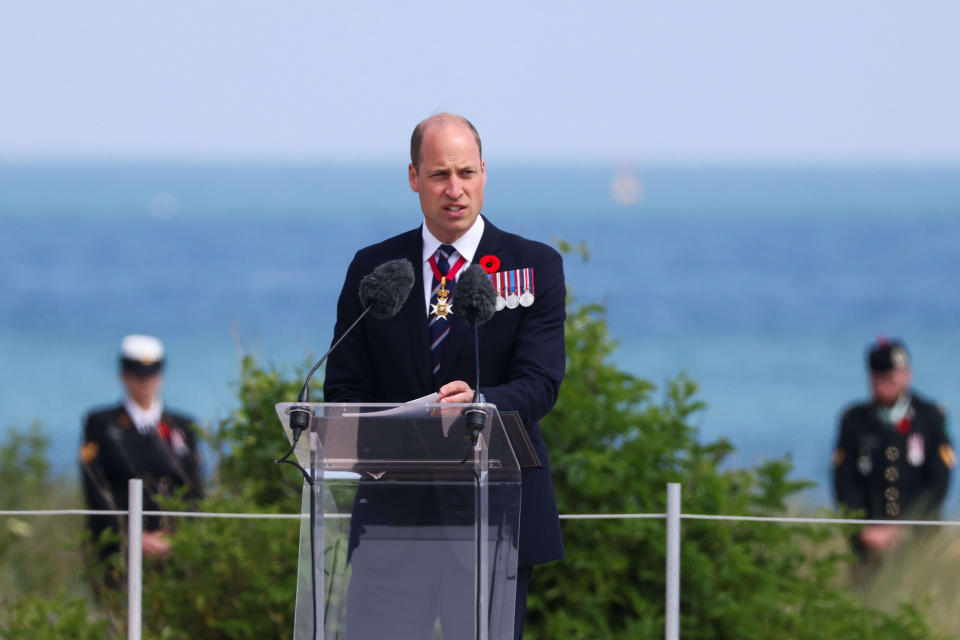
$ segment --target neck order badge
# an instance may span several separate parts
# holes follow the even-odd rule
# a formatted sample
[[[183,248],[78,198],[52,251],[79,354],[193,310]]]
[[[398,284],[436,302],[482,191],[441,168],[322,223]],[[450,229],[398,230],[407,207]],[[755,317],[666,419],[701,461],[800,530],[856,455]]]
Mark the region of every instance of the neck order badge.
[[[453,313],[452,305],[447,301],[455,284],[456,275],[466,262],[464,257],[460,256],[453,266],[448,268],[450,258],[456,251],[451,245],[441,245],[434,255],[430,257],[429,262],[434,278],[432,298],[436,298],[436,302],[432,304],[431,315],[435,318],[446,320],[448,315]],[[449,282],[450,290],[446,289]],[[447,271],[444,275],[443,270]]]
[[[453,313],[453,309],[452,304],[448,302],[448,297],[450,292],[446,289],[446,276],[441,277],[440,287],[437,291],[436,295],[437,299],[436,303],[432,304],[431,313],[434,317],[446,320],[448,315]]]

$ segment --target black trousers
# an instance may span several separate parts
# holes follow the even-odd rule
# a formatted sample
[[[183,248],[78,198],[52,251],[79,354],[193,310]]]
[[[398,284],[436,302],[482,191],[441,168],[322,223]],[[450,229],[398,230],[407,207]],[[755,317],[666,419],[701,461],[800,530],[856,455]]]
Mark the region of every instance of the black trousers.
[[[515,627],[515,640],[522,640],[525,624],[527,595],[533,567],[518,567],[518,574],[516,592]]]
[[[474,617],[469,613],[475,596],[472,568],[462,560],[470,554],[458,558],[452,545],[427,544],[423,546],[408,542],[383,541],[379,545],[362,544],[355,550],[352,576],[349,583],[346,606],[346,640],[379,640],[383,638],[431,638],[436,619],[439,619],[444,639],[461,640],[474,637]],[[527,598],[532,566],[517,568],[513,638],[522,639],[525,625]],[[376,564],[372,567],[366,566],[365,551],[376,552]],[[502,639],[508,628],[495,633]],[[472,552],[472,543],[462,551]]]

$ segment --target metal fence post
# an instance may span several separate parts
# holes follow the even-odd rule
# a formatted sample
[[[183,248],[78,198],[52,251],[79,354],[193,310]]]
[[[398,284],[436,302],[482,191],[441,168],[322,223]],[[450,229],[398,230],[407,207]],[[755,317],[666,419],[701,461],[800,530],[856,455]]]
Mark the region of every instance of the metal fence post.
[[[680,600],[680,545],[681,483],[669,483],[667,487],[666,538],[666,598],[665,621],[665,640],[679,640]]]
[[[142,590],[142,544],[143,492],[141,479],[129,479],[128,484],[128,634],[128,640],[141,640]]]

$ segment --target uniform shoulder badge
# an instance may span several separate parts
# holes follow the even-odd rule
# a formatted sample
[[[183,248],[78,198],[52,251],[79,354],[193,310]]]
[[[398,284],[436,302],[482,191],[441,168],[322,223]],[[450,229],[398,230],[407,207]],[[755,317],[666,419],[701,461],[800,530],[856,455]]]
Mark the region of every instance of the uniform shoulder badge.
[[[80,458],[83,464],[89,465],[99,454],[99,446],[96,442],[90,441],[82,445],[80,452]]]
[[[832,466],[836,468],[842,464],[846,458],[846,453],[844,449],[838,447],[834,451],[832,457]]]
[[[938,452],[940,457],[944,464],[948,469],[952,469],[956,465],[957,458],[951,446],[947,442],[940,445]]]

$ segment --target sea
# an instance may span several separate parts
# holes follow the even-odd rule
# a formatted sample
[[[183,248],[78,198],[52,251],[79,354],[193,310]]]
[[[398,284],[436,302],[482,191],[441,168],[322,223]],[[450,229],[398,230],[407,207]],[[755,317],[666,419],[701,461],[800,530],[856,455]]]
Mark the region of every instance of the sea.
[[[726,438],[737,448],[727,465],[744,468],[775,457],[790,456],[797,476],[817,483],[800,497],[809,508],[831,505],[829,462],[839,415],[845,405],[867,396],[864,349],[878,334],[904,338],[912,355],[917,389],[960,416],[960,167],[641,165],[490,165],[483,213],[498,226],[548,243],[584,244],[590,257],[570,253],[564,261],[568,287],[576,301],[605,303],[618,366],[660,385],[682,373],[697,382],[706,409],[693,418],[703,440]],[[165,401],[209,426],[235,409],[234,387],[241,352],[292,373],[323,352],[331,340],[335,305],[347,265],[358,248],[417,226],[422,218],[403,164],[119,162],[0,162],[0,439],[39,420],[52,440],[50,455],[56,470],[74,478],[82,417],[92,407],[120,399],[116,359],[123,334],[148,332],[163,339],[168,355]],[[960,512],[958,490],[951,487],[947,512]],[[278,425],[277,438],[262,445],[280,452],[284,442]]]

